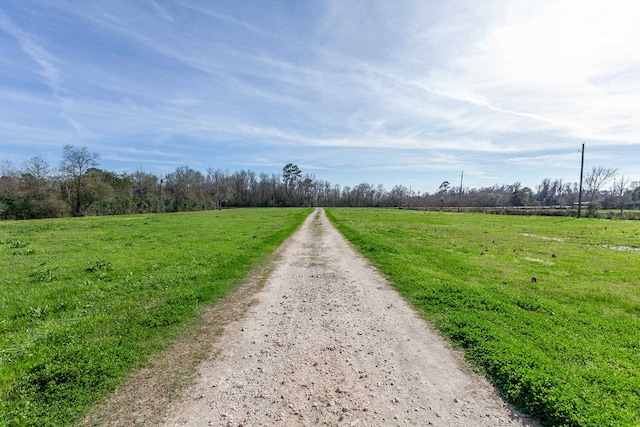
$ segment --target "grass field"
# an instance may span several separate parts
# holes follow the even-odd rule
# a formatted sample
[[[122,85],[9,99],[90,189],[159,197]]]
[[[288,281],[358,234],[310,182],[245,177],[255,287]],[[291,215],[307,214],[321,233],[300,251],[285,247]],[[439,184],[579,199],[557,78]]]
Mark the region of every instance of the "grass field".
[[[183,323],[197,313],[197,308],[224,296],[259,262],[276,249],[301,223],[310,209],[243,209],[196,213],[42,220],[0,223],[0,425],[70,425],[99,398],[118,384],[128,372],[144,364],[150,354],[165,347]]]
[[[342,233],[391,280],[394,285],[425,317],[433,322],[454,344],[463,347],[470,362],[488,376],[506,398],[548,425],[561,426],[613,426],[640,425],[640,222],[546,217],[527,217],[388,210],[329,209],[328,215]]]

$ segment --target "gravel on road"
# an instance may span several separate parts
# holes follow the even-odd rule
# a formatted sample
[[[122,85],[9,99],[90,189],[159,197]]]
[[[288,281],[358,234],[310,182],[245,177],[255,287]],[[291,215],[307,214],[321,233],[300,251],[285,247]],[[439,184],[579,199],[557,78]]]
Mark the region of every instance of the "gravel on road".
[[[521,416],[502,400],[486,380],[469,369],[459,351],[454,350],[417,314],[364,258],[358,255],[330,223],[322,209],[317,209],[296,233],[284,243],[263,287],[244,301],[249,307],[243,315],[227,323],[217,339],[209,345],[208,356],[199,365],[190,385],[185,387],[166,407],[163,423],[167,426],[535,426],[535,422]]]

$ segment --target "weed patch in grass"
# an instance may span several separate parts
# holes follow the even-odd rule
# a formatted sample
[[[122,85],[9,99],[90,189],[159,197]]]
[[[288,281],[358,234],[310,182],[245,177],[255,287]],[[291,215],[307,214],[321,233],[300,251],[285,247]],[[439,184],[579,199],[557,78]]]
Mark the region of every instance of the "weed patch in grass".
[[[480,214],[354,209],[328,209],[327,214],[340,231],[385,274],[397,289],[453,343],[465,349],[466,357],[493,382],[508,400],[548,425],[578,426],[589,425],[640,425],[640,283],[638,278],[639,252],[610,249],[614,247],[640,248],[640,226],[637,222],[545,217],[496,216]]]

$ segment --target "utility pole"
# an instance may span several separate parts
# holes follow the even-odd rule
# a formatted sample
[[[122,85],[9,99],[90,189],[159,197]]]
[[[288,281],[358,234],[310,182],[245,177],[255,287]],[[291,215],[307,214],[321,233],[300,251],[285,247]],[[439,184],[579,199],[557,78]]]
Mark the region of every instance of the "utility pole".
[[[579,190],[578,209],[577,218],[581,218],[582,197],[583,172],[584,166],[584,149],[585,145],[583,142],[581,153],[582,153],[581,158],[581,166],[580,177]]]
[[[463,184],[463,176],[464,172],[462,170],[461,175],[461,177],[459,193],[458,208],[458,212],[460,212],[461,204],[461,200]]]

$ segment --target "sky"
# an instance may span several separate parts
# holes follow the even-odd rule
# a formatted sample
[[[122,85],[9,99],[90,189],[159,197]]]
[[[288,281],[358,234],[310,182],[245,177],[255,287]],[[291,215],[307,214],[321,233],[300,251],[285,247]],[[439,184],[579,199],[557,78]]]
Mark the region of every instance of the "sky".
[[[268,1],[230,0],[0,0],[0,161],[17,166],[38,155],[57,168],[65,143],[100,153],[99,168],[121,174],[141,170],[163,176],[183,165],[205,173],[208,168],[279,173],[287,162],[297,164],[303,173],[347,187],[364,182],[388,188],[401,184],[417,192],[435,192],[443,181],[472,188],[519,182],[534,189],[545,178],[579,181],[581,146],[585,143],[585,171],[597,165],[617,169],[620,176],[640,181],[640,6],[636,0],[473,1],[449,0],[272,0]]]

